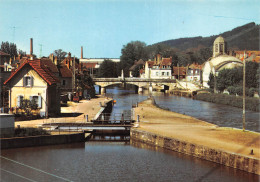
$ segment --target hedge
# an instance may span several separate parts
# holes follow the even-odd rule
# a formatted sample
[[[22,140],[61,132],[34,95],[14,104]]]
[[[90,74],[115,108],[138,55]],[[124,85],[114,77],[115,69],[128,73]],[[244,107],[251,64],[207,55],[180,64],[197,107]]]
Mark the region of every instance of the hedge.
[[[199,100],[210,102],[214,103],[221,104],[229,105],[234,107],[243,108],[243,98],[240,96],[231,95],[215,93],[203,93],[195,96],[194,99]],[[250,110],[254,111],[259,112],[259,98],[256,98],[246,97],[246,110]]]

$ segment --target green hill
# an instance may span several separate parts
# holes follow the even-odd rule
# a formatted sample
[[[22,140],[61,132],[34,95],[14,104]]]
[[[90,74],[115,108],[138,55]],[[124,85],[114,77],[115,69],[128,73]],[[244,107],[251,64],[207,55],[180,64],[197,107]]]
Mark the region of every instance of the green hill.
[[[260,25],[257,25],[253,22],[242,26],[235,28],[230,31],[225,32],[218,35],[214,35],[209,37],[205,37],[197,36],[199,37],[182,38],[170,40],[168,40],[151,45],[150,44],[150,49],[156,48],[159,45],[163,47],[167,46],[178,49],[181,51],[186,51],[190,50],[199,49],[203,47],[212,47],[212,45],[215,39],[220,35],[224,37],[227,42],[228,48],[228,50],[260,50],[259,43],[260,42],[259,37],[259,31]]]

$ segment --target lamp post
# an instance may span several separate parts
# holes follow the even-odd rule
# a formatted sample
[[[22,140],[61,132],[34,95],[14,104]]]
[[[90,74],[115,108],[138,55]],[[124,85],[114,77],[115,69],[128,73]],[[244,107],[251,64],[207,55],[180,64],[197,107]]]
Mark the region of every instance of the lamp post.
[[[244,50],[244,55],[243,70],[243,115],[242,113],[243,121],[243,131],[245,131],[245,85],[246,79],[245,81],[246,77],[245,76],[246,72],[245,74],[246,70],[245,68],[246,66],[246,55]]]

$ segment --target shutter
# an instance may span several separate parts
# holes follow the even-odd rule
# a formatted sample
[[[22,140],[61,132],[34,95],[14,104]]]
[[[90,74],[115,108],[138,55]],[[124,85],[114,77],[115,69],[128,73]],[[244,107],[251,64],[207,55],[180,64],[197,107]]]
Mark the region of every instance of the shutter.
[[[20,106],[21,100],[19,95],[17,98],[17,107],[19,108],[21,105]]]
[[[26,85],[25,81],[26,83],[26,81],[24,76],[23,78],[23,87],[27,86]]]
[[[33,83],[35,82],[33,82],[34,80],[32,76],[30,77],[31,79],[31,87],[33,87]]]
[[[41,108],[42,107],[41,104],[42,103],[41,98],[42,100],[41,96],[38,96],[38,108]]]

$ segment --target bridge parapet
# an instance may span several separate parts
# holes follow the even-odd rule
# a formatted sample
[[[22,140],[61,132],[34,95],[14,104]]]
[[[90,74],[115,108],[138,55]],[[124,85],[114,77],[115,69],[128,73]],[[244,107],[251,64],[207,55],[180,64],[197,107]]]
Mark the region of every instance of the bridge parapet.
[[[120,78],[93,78],[93,81],[96,82],[145,82],[162,83],[176,83],[176,80],[174,79],[161,79],[145,78],[122,78],[124,79]]]

